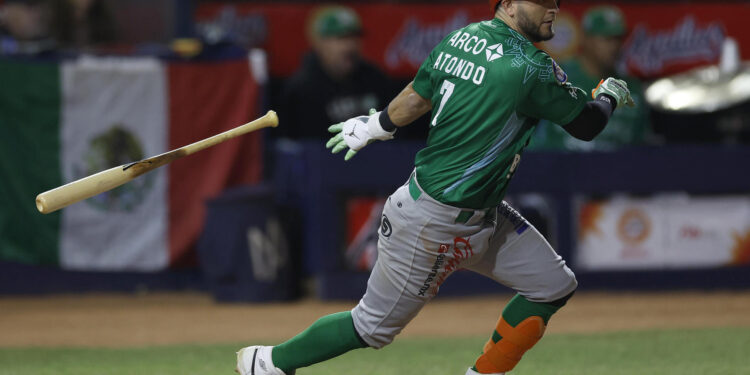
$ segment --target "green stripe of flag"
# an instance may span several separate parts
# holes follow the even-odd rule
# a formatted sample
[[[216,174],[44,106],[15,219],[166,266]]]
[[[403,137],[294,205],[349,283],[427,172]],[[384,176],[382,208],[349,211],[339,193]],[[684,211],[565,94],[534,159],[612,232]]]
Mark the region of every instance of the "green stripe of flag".
[[[59,212],[42,216],[36,209],[35,198],[38,193],[60,185],[62,181],[60,169],[60,75],[57,63],[35,63],[0,60],[0,260],[16,261],[37,264],[58,264],[58,251],[60,220]]]

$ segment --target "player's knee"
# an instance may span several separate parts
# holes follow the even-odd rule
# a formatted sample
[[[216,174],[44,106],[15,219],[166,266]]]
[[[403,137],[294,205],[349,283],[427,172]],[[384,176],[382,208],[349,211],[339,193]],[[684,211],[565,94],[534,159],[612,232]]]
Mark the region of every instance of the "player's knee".
[[[376,349],[381,349],[394,341],[396,335],[395,333],[391,334],[384,332],[379,332],[378,331],[368,334],[360,333],[360,336],[365,343],[370,347]]]
[[[559,288],[555,288],[547,297],[545,302],[553,301],[557,301],[563,299],[566,301],[575,291],[577,289],[578,283],[576,278],[572,271],[565,266],[566,271],[566,275],[560,279]]]
[[[559,300],[570,295],[577,289],[578,283],[573,272],[567,267],[567,266],[563,268],[563,272],[558,272],[556,276],[557,277],[549,278],[545,286],[529,293],[523,293],[531,301],[546,303]]]
[[[570,298],[577,288],[578,284],[577,280],[573,272],[567,267],[565,267],[566,271],[567,271],[566,276],[563,280],[564,282],[564,287],[556,293],[558,296],[561,295],[564,296],[557,299],[569,296],[566,298]]]
[[[389,344],[394,340],[396,335],[404,328],[400,326],[393,326],[387,322],[384,322],[383,317],[373,313],[360,304],[352,310],[352,316],[355,330],[363,342],[372,348],[379,349]]]
[[[574,273],[567,266],[565,267],[566,273],[566,278],[565,276],[566,286],[558,293],[565,296],[570,295],[577,289],[578,283]]]

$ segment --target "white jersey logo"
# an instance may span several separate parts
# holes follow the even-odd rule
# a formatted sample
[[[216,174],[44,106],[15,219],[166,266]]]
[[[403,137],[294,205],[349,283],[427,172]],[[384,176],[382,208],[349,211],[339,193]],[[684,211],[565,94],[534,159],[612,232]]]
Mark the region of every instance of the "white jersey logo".
[[[504,52],[503,51],[503,47],[501,43],[499,43],[488,47],[485,51],[486,57],[488,62],[491,62],[503,56]]]

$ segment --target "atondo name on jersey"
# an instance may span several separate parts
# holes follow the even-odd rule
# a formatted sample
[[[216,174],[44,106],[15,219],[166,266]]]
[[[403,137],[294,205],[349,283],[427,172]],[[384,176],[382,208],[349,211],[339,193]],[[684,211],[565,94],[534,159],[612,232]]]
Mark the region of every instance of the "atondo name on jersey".
[[[486,75],[486,67],[442,51],[434,62],[433,69],[445,72],[463,80],[467,81],[471,80],[475,85],[481,85]],[[488,63],[503,56],[503,48],[501,43],[487,47],[487,40],[478,38],[465,32],[457,32],[446,44],[459,50],[459,53],[470,53],[474,55],[479,55],[485,52]]]

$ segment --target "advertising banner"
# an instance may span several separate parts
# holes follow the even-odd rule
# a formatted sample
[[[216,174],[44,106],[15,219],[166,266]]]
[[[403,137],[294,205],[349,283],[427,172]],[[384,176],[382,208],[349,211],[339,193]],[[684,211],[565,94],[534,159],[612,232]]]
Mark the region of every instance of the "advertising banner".
[[[750,197],[745,196],[725,197],[691,197],[679,195],[671,195],[649,198],[615,198],[608,200],[583,200],[578,206],[578,228],[579,232],[576,256],[576,266],[582,270],[684,269],[695,268],[709,268],[750,264]]]
[[[384,198],[369,196],[355,196],[349,198],[346,202],[346,244],[344,256],[347,269],[359,271],[370,271],[373,267],[377,258],[377,249],[378,231],[381,224],[381,217],[384,204],[386,199]]]
[[[616,3],[625,16],[629,32],[625,42],[621,64],[632,75],[648,79],[683,71],[698,66],[717,63],[725,37],[737,39],[744,60],[750,59],[750,34],[745,31],[745,15],[750,14],[750,4],[745,2],[675,3]],[[408,79],[413,76],[421,63],[435,45],[450,32],[467,24],[491,18],[492,14],[485,1],[474,4],[392,4],[388,3],[350,4],[362,19],[364,56],[391,75]],[[294,72],[309,47],[308,32],[311,21],[323,7],[313,4],[289,3],[271,3],[203,2],[196,8],[196,20],[199,34],[208,40],[228,40],[249,47],[263,47],[269,52],[271,75],[287,76]],[[599,3],[564,3],[556,22],[556,38],[539,46],[557,59],[565,59],[576,52],[581,41],[580,19],[586,10]]]

